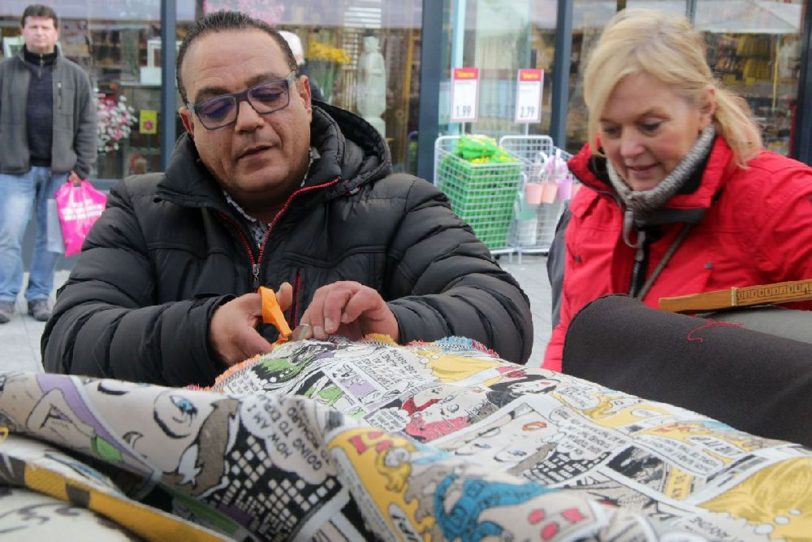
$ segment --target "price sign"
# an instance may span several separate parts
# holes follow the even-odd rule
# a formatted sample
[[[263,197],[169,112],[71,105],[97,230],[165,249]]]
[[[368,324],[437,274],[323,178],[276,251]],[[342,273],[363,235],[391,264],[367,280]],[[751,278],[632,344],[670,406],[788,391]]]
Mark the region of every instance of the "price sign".
[[[516,123],[536,123],[541,121],[541,111],[543,80],[544,74],[542,69],[521,69],[518,71],[516,101],[515,118]]]
[[[158,134],[158,112],[155,110],[140,109],[139,114],[139,132],[143,134]]]
[[[450,122],[471,122],[476,121],[478,114],[478,68],[453,68],[451,96],[451,105]]]

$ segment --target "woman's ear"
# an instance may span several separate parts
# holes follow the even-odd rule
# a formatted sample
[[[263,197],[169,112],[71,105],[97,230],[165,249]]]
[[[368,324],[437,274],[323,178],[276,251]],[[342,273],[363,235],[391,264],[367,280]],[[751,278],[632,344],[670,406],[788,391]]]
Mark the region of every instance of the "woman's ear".
[[[716,91],[715,87],[709,85],[703,89],[700,95],[699,106],[701,117],[701,125],[703,129],[712,123],[717,106],[716,95]]]

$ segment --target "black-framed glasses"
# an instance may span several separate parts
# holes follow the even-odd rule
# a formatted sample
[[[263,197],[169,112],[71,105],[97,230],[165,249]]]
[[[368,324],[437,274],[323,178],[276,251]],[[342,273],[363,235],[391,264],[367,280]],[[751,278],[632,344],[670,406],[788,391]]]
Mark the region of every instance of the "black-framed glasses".
[[[292,71],[283,79],[263,82],[239,92],[221,95],[195,104],[188,103],[187,108],[194,112],[205,128],[212,130],[231,125],[237,122],[240,102],[245,101],[260,115],[266,115],[285,108],[290,104],[290,87],[297,76],[296,71]]]

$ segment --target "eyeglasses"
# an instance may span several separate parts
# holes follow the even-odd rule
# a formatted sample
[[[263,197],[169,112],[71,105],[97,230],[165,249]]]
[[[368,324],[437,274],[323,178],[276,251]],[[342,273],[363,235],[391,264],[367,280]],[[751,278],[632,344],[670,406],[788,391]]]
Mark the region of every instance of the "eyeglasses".
[[[195,104],[188,103],[187,108],[195,113],[205,128],[212,130],[224,127],[236,123],[239,110],[239,104],[246,100],[259,115],[266,115],[285,108],[290,104],[290,85],[296,78],[296,72],[292,71],[283,79],[263,82],[240,92],[221,95],[211,99]]]

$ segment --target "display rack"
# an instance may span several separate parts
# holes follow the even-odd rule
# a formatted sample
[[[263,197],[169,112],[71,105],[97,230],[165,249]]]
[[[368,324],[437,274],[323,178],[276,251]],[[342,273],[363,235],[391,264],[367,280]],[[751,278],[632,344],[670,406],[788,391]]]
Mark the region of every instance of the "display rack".
[[[461,136],[440,136],[435,143],[435,173],[434,182],[449,198],[453,211],[463,220],[470,225],[476,235],[491,251],[493,255],[510,254],[516,250],[508,244],[507,235],[513,220],[514,201],[522,182],[522,165],[519,160],[508,162],[472,163],[455,155],[454,150]]]
[[[547,254],[554,238],[556,226],[566,206],[566,199],[558,197],[554,202],[528,206],[521,195],[516,201],[516,217],[512,222],[507,241],[518,255],[520,264],[522,254]],[[499,139],[499,145],[521,161],[523,168],[523,181],[520,189],[523,195],[528,180],[533,182],[539,175],[546,162],[557,150],[564,159],[568,159],[572,156],[565,151],[556,148],[551,137],[544,135],[507,135]],[[520,210],[521,205],[533,210],[533,216],[523,217]]]

